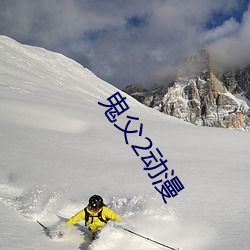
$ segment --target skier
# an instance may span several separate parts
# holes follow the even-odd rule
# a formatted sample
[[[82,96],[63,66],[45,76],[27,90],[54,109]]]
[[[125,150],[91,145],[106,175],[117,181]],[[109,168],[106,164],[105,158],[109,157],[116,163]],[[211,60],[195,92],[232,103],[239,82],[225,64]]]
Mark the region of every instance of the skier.
[[[86,207],[70,218],[67,222],[67,224],[73,225],[80,221],[81,220],[85,220],[85,224],[89,229],[92,233],[92,238],[94,239],[97,235],[101,229],[109,220],[121,222],[121,217],[109,208],[105,206],[105,205],[101,196],[97,195],[94,195],[89,198],[89,203]]]

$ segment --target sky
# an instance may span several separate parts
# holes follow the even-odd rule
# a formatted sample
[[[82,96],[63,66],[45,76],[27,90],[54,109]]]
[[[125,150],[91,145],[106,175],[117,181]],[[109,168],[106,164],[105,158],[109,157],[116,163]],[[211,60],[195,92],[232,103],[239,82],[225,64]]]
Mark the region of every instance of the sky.
[[[140,83],[147,87],[153,86],[152,84],[166,81],[173,69],[184,59],[202,48],[210,48],[218,61],[224,64],[247,65],[250,61],[250,15],[249,0],[153,0],[70,0],[46,0],[42,1],[24,0],[0,0],[0,34],[13,38],[22,43],[38,46],[61,53],[75,60],[104,80],[121,89],[132,83]]]

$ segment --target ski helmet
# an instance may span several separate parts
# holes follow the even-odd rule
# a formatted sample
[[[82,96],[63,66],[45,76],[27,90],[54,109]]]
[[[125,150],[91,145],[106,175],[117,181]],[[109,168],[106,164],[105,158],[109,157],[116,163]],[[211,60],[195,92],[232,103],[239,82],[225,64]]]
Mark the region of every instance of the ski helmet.
[[[89,204],[90,208],[96,210],[100,209],[104,205],[102,197],[98,195],[95,195],[91,196],[89,200]]]

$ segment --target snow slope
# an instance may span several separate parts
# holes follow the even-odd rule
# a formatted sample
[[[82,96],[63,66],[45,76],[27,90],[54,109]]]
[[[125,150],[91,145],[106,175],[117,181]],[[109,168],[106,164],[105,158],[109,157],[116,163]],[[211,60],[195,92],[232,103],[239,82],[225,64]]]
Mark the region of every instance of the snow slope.
[[[164,249],[160,246],[109,225],[100,233],[100,238],[91,244],[85,233],[84,223],[69,229],[63,239],[50,239],[36,222],[37,219],[52,228],[58,223],[63,223],[57,215],[68,218],[84,207],[87,203],[89,196],[96,193],[102,195],[107,205],[113,209],[123,217],[122,226],[172,247],[180,247],[186,250],[223,250],[250,249],[249,195],[250,183],[249,152],[250,136],[249,132],[199,127],[188,124],[145,107],[121,91],[119,91],[126,99],[129,109],[118,117],[116,124],[124,129],[128,121],[127,115],[140,118],[131,122],[128,130],[138,130],[141,123],[143,124],[142,136],[135,134],[128,134],[129,146],[125,142],[124,133],[116,128],[110,123],[105,115],[106,108],[97,104],[100,102],[108,104],[107,98],[117,92],[116,88],[98,78],[91,72],[75,62],[61,55],[39,48],[22,45],[7,37],[0,36],[0,199],[1,222],[0,249],[79,249],[102,250],[106,249],[135,250]],[[152,149],[158,147],[168,162],[169,171],[173,169],[185,187],[177,196],[168,200],[168,204],[164,204],[160,194],[155,190],[142,162],[132,149],[131,145],[148,146],[147,136],[153,143]]]

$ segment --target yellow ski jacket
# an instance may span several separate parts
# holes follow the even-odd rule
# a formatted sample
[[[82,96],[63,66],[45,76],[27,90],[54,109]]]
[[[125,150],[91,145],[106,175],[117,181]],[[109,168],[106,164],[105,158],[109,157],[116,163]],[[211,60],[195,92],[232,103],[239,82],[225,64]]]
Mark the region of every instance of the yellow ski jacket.
[[[92,233],[94,233],[96,232],[106,224],[107,223],[103,222],[109,220],[121,222],[121,217],[112,210],[109,208],[105,206],[103,206],[99,211],[95,212],[91,211],[87,206],[86,208],[89,215],[88,221],[85,221],[86,224]],[[73,216],[67,221],[67,224],[69,224],[73,225],[82,220],[85,220],[85,210],[83,209]],[[102,221],[98,218],[98,214],[99,214],[101,210],[101,216],[104,221]]]

